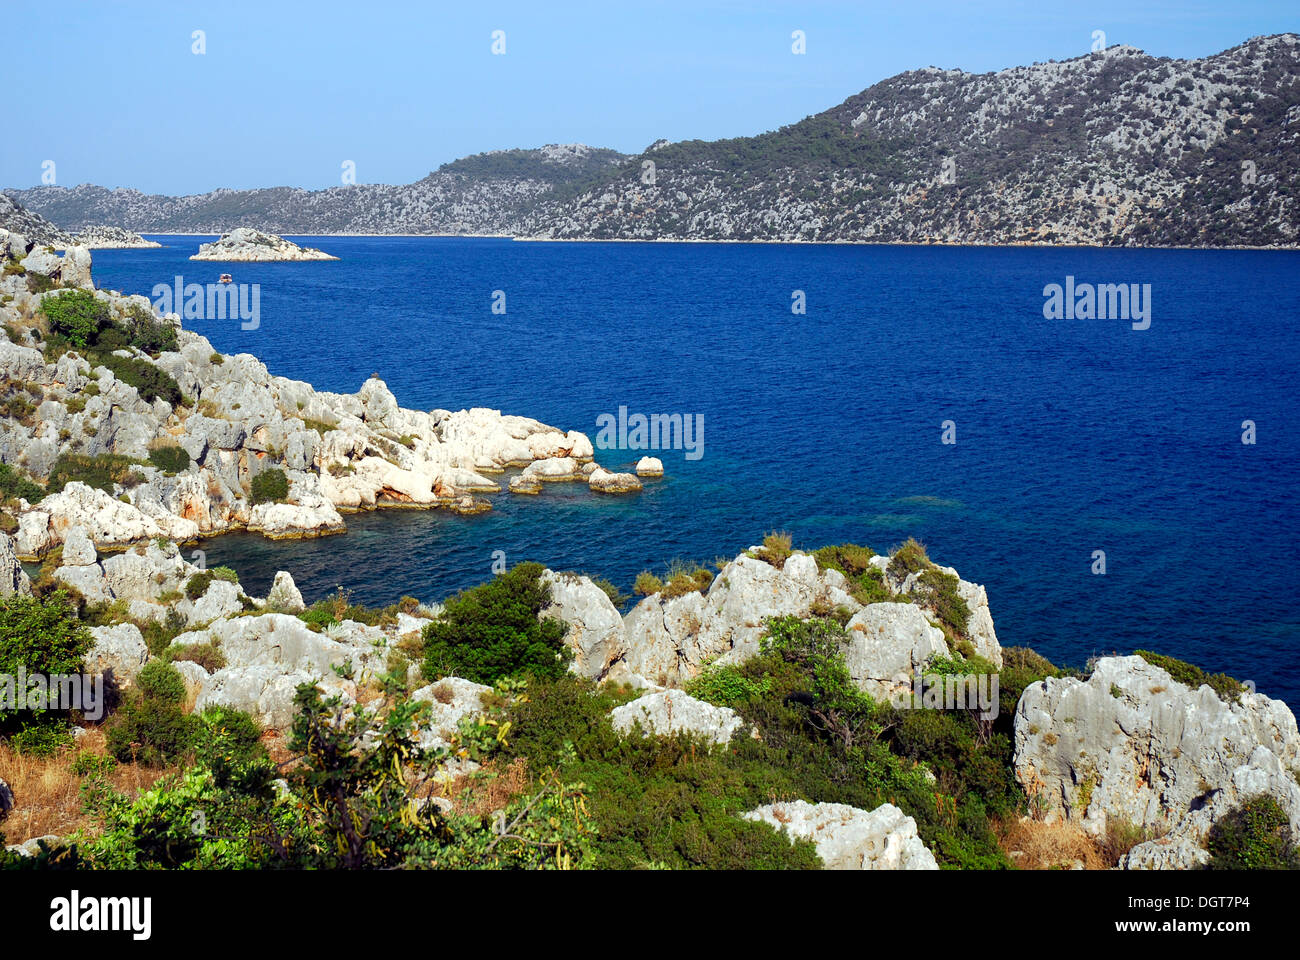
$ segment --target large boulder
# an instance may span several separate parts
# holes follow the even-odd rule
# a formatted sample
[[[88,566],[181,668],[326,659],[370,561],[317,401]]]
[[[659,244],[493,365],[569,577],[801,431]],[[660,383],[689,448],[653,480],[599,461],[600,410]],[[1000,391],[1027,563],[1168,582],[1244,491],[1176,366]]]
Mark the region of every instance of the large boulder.
[[[1186,863],[1200,856],[1170,849],[1186,840],[1199,847],[1210,827],[1224,812],[1248,797],[1263,793],[1273,796],[1290,818],[1292,829],[1300,833],[1300,787],[1289,772],[1300,766],[1300,740],[1294,715],[1284,703],[1250,691],[1226,700],[1205,684],[1194,690],[1139,656],[1101,658],[1087,682],[1072,678],[1048,679],[1026,688],[1015,714],[1015,765],[1017,778],[1047,821],[1076,821],[1089,833],[1100,836],[1111,822],[1128,823],[1167,837],[1130,857],[1133,865],[1158,866],[1162,861]]]
[[[846,631],[850,639],[844,652],[850,676],[859,687],[878,700],[886,700],[896,691],[908,689],[914,677],[932,658],[949,656],[949,650],[942,630],[932,625],[920,608],[908,603],[887,602],[867,605],[846,623]]]
[[[623,619],[607,594],[588,577],[572,573],[560,573],[545,569],[541,576],[541,582],[549,586],[551,601],[541,612],[540,618],[561,620],[569,626],[564,641],[575,653],[569,669],[582,676],[594,679],[604,678],[612,664],[624,656],[626,643]]]
[[[918,836],[915,821],[893,805],[886,803],[870,812],[844,804],[824,803],[813,804],[800,800],[767,805],[745,814],[744,819],[767,823],[791,838],[813,841],[820,858],[828,869],[905,870],[937,870],[938,866],[933,855]]]
[[[456,677],[447,677],[416,690],[411,696],[412,700],[429,704],[426,716],[417,729],[417,742],[423,750],[433,750],[449,746],[461,720],[483,712],[482,696],[491,691],[491,687]]]
[[[734,734],[745,726],[743,719],[732,709],[716,706],[692,697],[678,690],[665,690],[648,694],[614,709],[610,714],[614,728],[621,733],[628,733],[638,724],[645,733],[653,735],[668,735],[683,732],[702,737],[710,743],[719,745],[728,743]]]
[[[266,605],[269,611],[290,614],[302,612],[305,608],[303,597],[290,573],[286,571],[278,571],[275,576],[273,584],[266,598]]]
[[[195,703],[195,711],[200,712],[210,706],[221,706],[247,712],[266,728],[283,731],[291,726],[296,712],[294,702],[298,686],[314,682],[326,696],[341,695],[346,701],[352,696],[353,686],[335,677],[324,677],[305,670],[286,670],[278,664],[262,663],[244,666],[228,667],[217,671],[205,680]]]
[[[149,659],[149,650],[138,627],[130,623],[93,627],[89,628],[94,640],[93,646],[85,658],[85,666],[90,674],[111,674],[115,681],[125,685],[133,682]]]

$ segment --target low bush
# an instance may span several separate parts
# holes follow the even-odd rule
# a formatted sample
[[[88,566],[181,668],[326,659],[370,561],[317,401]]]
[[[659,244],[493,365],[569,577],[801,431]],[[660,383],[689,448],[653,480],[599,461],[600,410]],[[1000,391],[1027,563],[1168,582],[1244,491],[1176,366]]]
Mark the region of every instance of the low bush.
[[[492,580],[448,598],[442,616],[424,627],[424,673],[430,681],[452,675],[491,685],[506,677],[532,676],[552,679],[564,673],[572,655],[564,640],[568,625],[557,619],[538,620],[538,615],[550,600],[550,586],[540,581],[541,564],[522,563]]]
[[[93,645],[93,638],[85,624],[76,619],[70,596],[65,590],[55,590],[46,596],[38,597],[16,594],[0,597],[0,675],[16,676],[20,668],[29,675],[78,674],[82,672],[84,657]],[[21,714],[0,708],[0,728],[13,725]],[[39,720],[44,711],[37,714]]]
[[[181,473],[189,469],[191,462],[190,454],[183,447],[177,446],[161,446],[150,450],[148,459],[151,464],[166,473],[171,474]]]
[[[46,485],[47,494],[59,493],[68,483],[76,481],[112,494],[116,485],[131,486],[138,475],[136,468],[141,465],[139,461],[123,455],[106,453],[93,455],[70,453],[61,453],[52,466]]]
[[[160,702],[178,704],[184,701],[186,690],[183,678],[171,664],[160,659],[151,659],[141,670],[136,679],[136,686],[144,696]]]
[[[1300,857],[1287,815],[1273,796],[1261,795],[1246,800],[1216,821],[1208,834],[1206,846],[1212,856],[1206,867],[1212,870],[1300,870]]]
[[[110,324],[110,311],[107,303],[96,298],[92,292],[79,290],[65,292],[42,300],[40,308],[48,323],[50,332],[65,339],[76,348],[83,350],[95,343],[100,331]]]
[[[289,489],[289,484],[287,476],[283,470],[278,468],[268,468],[253,478],[250,487],[250,502],[254,504],[283,501],[288,497]]]

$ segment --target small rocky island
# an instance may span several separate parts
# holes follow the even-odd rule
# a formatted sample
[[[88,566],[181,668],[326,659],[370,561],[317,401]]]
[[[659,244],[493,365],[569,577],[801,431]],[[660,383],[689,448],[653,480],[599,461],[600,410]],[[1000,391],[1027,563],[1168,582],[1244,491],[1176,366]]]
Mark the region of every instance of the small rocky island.
[[[92,249],[138,249],[161,248],[162,244],[148,240],[136,233],[119,227],[99,224],[88,226],[79,233],[75,239],[76,245]]]
[[[279,236],[265,233],[249,228],[237,228],[215,241],[200,245],[199,252],[189,258],[198,261],[257,262],[262,261],[315,261],[340,259],[318,249],[302,247]]]

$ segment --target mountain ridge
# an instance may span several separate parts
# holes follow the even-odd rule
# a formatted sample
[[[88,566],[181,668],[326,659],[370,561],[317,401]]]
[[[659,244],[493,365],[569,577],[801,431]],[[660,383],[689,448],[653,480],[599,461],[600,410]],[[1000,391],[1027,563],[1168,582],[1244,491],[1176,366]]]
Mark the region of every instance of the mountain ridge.
[[[930,66],[883,80],[816,115],[755,136],[709,141],[656,141],[639,155],[576,144],[483,153],[451,161],[412,184],[339,186],[316,191],[278,187],[168,197],[87,185],[6,191],[19,203],[65,230],[106,222],[139,232],[221,233],[239,225],[280,234],[352,233],[505,235],[531,239],[799,240],[928,243],[1196,246],[1295,246],[1300,238],[1300,215],[1293,192],[1300,166],[1300,37],[1283,34],[1251,39],[1213,56],[1190,60],[1156,57],[1122,44],[1065,61],[1049,61],[978,74]]]

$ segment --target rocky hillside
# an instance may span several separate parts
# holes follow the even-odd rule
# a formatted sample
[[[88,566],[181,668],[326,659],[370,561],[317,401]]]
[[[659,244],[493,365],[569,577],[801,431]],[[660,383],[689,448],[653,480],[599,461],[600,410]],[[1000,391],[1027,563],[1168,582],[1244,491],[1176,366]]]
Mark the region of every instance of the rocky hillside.
[[[20,236],[30,243],[62,249],[73,243],[73,238],[42,216],[27,209],[4,194],[0,194],[0,229]]]
[[[493,234],[509,232],[509,226],[542,195],[559,187],[599,178],[604,169],[626,159],[615,151],[575,144],[481,154],[446,164],[418,182],[399,186],[362,184],[312,191],[284,187],[241,191],[221,189],[207,194],[179,197],[148,195],[125,188],[110,189],[84,184],[73,188],[49,187],[7,191],[23,205],[75,230],[91,223],[112,223],[137,232],[223,233],[244,225],[276,234],[376,233],[381,234]]]
[[[580,147],[509,151],[458,160],[413,185],[349,187],[313,192],[282,188],[167,198],[90,186],[10,191],[20,201],[68,230],[95,219],[138,230],[222,232],[236,225],[305,234],[343,232],[504,234],[546,238],[692,239],[1160,245],[1296,245],[1300,226],[1294,186],[1300,171],[1300,41],[1294,33],[1254,39],[1217,55],[1195,60],[1160,59],[1122,45],[1078,58],[980,74],[931,67],[890,78],[815,116],[760,136],[709,142],[658,142],[637,157]]]

